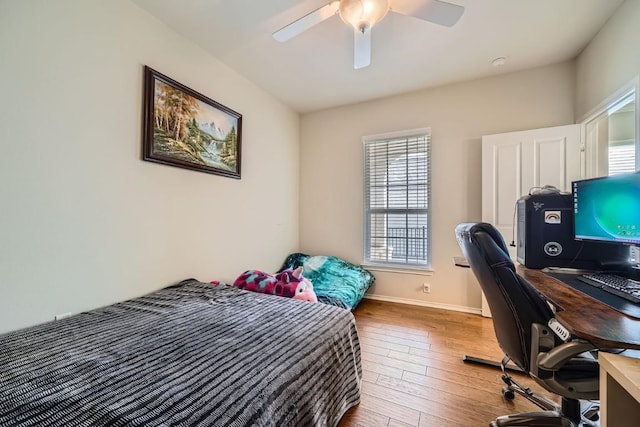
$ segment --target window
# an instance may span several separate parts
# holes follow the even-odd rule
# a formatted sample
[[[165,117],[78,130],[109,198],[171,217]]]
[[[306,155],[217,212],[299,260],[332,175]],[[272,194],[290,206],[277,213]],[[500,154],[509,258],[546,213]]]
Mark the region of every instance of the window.
[[[632,172],[636,171],[635,164],[635,144],[633,140],[620,143],[609,143],[608,162],[609,175],[613,175]]]
[[[429,267],[431,259],[430,248],[430,129],[422,129],[400,133],[364,137],[365,167],[364,173],[365,253],[365,263],[382,264],[392,264],[404,266]]]

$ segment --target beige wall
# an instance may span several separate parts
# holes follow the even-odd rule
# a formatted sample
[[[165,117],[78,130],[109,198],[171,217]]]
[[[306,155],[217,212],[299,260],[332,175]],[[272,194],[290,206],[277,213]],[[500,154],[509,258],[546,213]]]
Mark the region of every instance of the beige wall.
[[[53,319],[56,313],[77,312],[152,291],[185,278],[231,280],[247,268],[278,269],[286,254],[298,248],[298,161],[299,118],[296,113],[127,0],[1,0],[0,5],[0,145],[0,332]],[[242,180],[237,180],[140,161],[143,65],[151,67],[243,114]]]
[[[633,80],[638,78],[640,71],[640,0],[627,0],[617,11],[578,57],[576,63],[576,118],[580,119],[613,94]]]
[[[480,219],[480,140],[482,135],[571,123],[640,73],[640,1],[628,0],[578,58],[576,67],[568,63],[426,90],[380,100],[307,114],[300,121],[294,112],[127,0],[4,0],[0,2],[0,143],[3,151],[0,157],[0,332],[48,320],[58,313],[76,312],[139,295],[187,277],[230,280],[246,268],[277,269],[284,255],[298,248],[298,220],[301,251],[338,255],[359,263],[362,259],[362,136],[421,127],[433,128],[433,276],[377,272],[373,294],[474,311],[480,308],[480,292],[466,270],[453,267],[450,257],[459,253],[452,231],[457,222]],[[243,173],[240,181],[140,161],[142,66],[146,64],[243,114]],[[422,282],[432,283],[432,294],[421,293]]]
[[[337,255],[358,263],[362,262],[363,244],[362,136],[431,126],[432,136],[433,275],[429,277],[412,274],[375,272],[376,282],[370,294],[434,305],[478,312],[481,304],[481,295],[478,285],[470,278],[469,271],[452,265],[452,257],[460,253],[452,231],[459,222],[481,219],[481,135],[574,123],[574,68],[573,61],[556,65],[415,92],[371,102],[341,107],[304,115],[301,120],[300,235],[302,252]],[[422,282],[431,283],[431,294],[422,293]]]

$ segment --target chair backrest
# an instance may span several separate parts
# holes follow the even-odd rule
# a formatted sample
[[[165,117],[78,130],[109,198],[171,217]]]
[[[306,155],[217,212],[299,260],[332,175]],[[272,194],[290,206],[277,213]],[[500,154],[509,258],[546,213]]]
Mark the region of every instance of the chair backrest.
[[[480,285],[485,296],[492,314],[494,329],[499,345],[506,355],[518,366],[526,372],[530,372],[531,329],[532,323],[538,323],[546,326],[553,313],[546,301],[530,283],[517,274],[503,238],[497,229],[488,223],[463,223],[456,227],[455,234],[461,249]]]

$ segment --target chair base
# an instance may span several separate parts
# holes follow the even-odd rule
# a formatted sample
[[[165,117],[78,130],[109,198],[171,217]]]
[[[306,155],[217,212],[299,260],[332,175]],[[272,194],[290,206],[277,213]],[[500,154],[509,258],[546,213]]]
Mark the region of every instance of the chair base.
[[[480,364],[478,365],[493,367],[499,369],[503,369],[503,368],[500,362],[499,362],[468,355],[463,355],[462,360],[467,363]],[[514,365],[508,365],[504,367],[504,369],[511,371],[521,373],[526,375],[526,372]]]
[[[568,418],[558,411],[539,411],[537,412],[532,412],[515,414],[498,417],[496,420],[490,423],[490,427],[574,427],[599,427],[599,422],[590,420],[583,418],[577,423]]]
[[[553,401],[532,391],[529,387],[525,387],[520,384],[512,377],[506,373],[505,365],[508,361],[507,356],[501,363],[503,370],[502,380],[506,384],[502,392],[504,397],[508,400],[514,400],[516,393],[540,407],[543,411],[532,412],[508,415],[499,417],[489,425],[493,427],[515,427],[522,426],[545,427],[599,427],[599,402],[583,401],[563,397],[560,405]]]
[[[575,423],[556,411],[540,411],[536,412],[523,413],[503,416],[498,418],[490,424],[490,427],[515,427],[519,426],[536,427],[578,427]]]

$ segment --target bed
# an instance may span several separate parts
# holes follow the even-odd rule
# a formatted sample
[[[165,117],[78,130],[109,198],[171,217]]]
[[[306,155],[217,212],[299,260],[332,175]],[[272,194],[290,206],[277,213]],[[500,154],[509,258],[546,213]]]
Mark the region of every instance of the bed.
[[[360,347],[353,315],[347,310],[328,305],[311,303],[244,291],[224,284],[216,286],[190,279],[142,297],[87,312],[56,322],[50,322],[0,336],[0,426],[336,426],[345,412],[359,402],[361,377]]]

